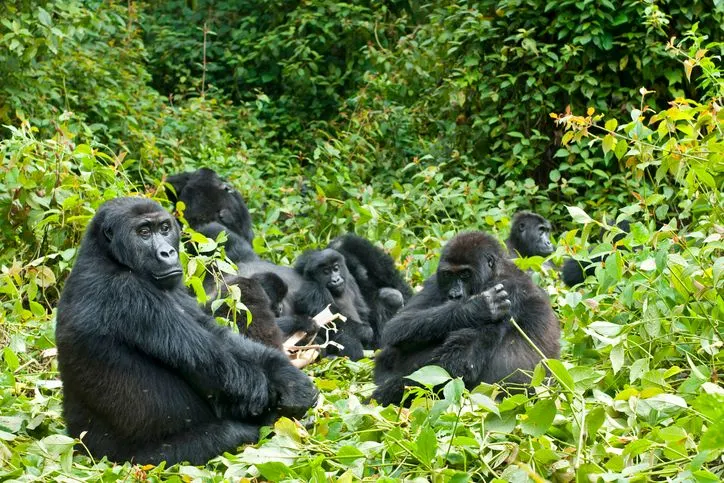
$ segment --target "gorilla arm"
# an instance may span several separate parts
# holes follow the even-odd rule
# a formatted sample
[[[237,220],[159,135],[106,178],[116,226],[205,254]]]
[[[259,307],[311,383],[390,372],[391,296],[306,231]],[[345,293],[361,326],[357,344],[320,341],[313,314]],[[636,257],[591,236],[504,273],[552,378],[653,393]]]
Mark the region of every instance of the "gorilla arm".
[[[113,293],[116,304],[109,305],[104,311],[104,317],[111,326],[118,310],[124,310],[126,321],[134,321],[133,326],[116,327],[111,335],[132,349],[151,357],[176,370],[195,387],[208,394],[233,401],[233,417],[242,418],[263,414],[272,406],[289,404],[294,407],[299,406],[298,402],[285,403],[284,399],[309,397],[309,390],[315,391],[307,376],[292,367],[282,353],[245,339],[218,325],[197,306],[182,292],[160,292],[169,299],[162,301],[155,300],[151,292],[144,289],[143,283],[130,274],[126,281],[119,280],[127,277],[115,277],[117,281],[127,285],[119,290],[114,288],[115,283],[109,284],[108,290]],[[298,395],[285,393],[293,388],[284,386],[278,379],[290,375],[303,386],[307,384],[307,388],[294,387]],[[123,300],[123,295],[134,294],[134,301]],[[171,307],[175,310],[157,310],[157,306]],[[285,394],[276,394],[281,389]],[[299,374],[288,374],[292,370]],[[138,284],[129,288],[128,284]]]
[[[440,300],[439,294],[430,294],[432,291],[440,292],[435,282],[426,285],[422,292],[416,295],[405,309],[387,323],[382,335],[382,346],[416,345],[439,341],[445,338],[450,332],[467,328],[477,328],[484,324],[493,323],[499,321],[508,314],[510,303],[507,293],[501,283],[461,302],[457,301],[447,301],[434,305],[430,305]]]

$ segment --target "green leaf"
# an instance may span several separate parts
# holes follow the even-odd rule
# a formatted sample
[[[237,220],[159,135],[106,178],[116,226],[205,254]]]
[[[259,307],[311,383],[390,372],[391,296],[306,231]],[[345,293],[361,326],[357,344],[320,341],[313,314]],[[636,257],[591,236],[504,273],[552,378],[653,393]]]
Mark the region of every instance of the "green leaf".
[[[622,344],[616,344],[611,350],[609,357],[611,361],[612,367],[614,374],[617,374],[623,366],[624,362],[624,349]]]
[[[346,466],[352,465],[354,461],[361,458],[365,458],[365,455],[360,450],[353,446],[349,445],[345,445],[340,448],[337,452],[337,456],[336,458],[338,462]]]
[[[421,368],[406,377],[406,378],[430,388],[437,386],[453,378],[443,368],[433,365],[429,365]]]
[[[565,367],[559,360],[553,359],[549,359],[547,362],[549,368],[551,372],[554,376],[564,388],[568,390],[573,391],[574,387],[574,380]]]
[[[268,462],[255,465],[263,477],[269,481],[279,481],[294,475],[293,471],[283,463],[279,462]]]
[[[437,437],[434,430],[427,424],[420,432],[416,440],[416,455],[420,461],[422,463],[426,466],[430,466],[437,451]]]
[[[445,385],[443,389],[443,393],[444,399],[452,404],[458,404],[461,398],[463,392],[465,388],[463,381],[459,377],[451,380]]]
[[[14,352],[10,347],[5,347],[3,351],[3,357],[8,367],[11,371],[15,371],[19,366],[19,360],[17,356]]]
[[[525,413],[527,417],[521,422],[521,428],[523,432],[532,436],[537,437],[543,435],[552,423],[557,412],[555,402],[551,399],[544,399],[539,401]]]
[[[593,219],[588,215],[587,215],[585,211],[580,208],[571,206],[566,206],[569,213],[572,218],[576,223],[585,224],[593,222]]]
[[[614,149],[614,153],[617,159],[620,160],[626,153],[628,149],[628,145],[626,141],[622,139],[619,139]]]
[[[724,420],[713,421],[709,426],[706,432],[702,435],[698,447],[700,451],[709,450],[717,450],[724,449]]]

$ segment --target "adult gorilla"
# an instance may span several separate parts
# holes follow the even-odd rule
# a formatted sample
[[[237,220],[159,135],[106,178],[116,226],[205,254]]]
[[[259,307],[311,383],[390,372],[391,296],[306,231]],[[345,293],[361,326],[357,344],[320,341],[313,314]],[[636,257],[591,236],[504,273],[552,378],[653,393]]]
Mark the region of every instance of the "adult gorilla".
[[[287,295],[283,297],[281,306],[283,315],[293,315],[292,298],[302,284],[302,279],[293,268],[278,265],[265,260],[261,260],[252,248],[253,234],[249,211],[240,193],[232,187],[212,170],[205,167],[196,171],[181,173],[169,176],[168,181],[174,188],[175,194],[169,190],[167,194],[171,202],[182,201],[186,206],[184,215],[191,228],[214,240],[221,231],[226,232],[227,240],[224,244],[226,255],[237,264],[239,276],[248,277],[263,273],[273,273],[282,279],[287,288]]]
[[[318,393],[307,376],[291,365],[285,355],[220,327],[197,304],[182,285],[182,272],[178,257],[179,232],[175,220],[154,201],[140,198],[121,198],[104,203],[90,223],[71,274],[66,283],[58,306],[56,334],[60,375],[63,382],[64,414],[70,435],[79,438],[84,431],[83,442],[94,456],[148,463],[188,461],[200,465],[212,457],[258,439],[258,429],[281,415],[300,416],[313,404]]]
[[[250,213],[241,194],[226,181],[218,176],[216,172],[208,168],[202,168],[196,171],[180,173],[168,177],[168,182],[175,190],[167,190],[168,199],[174,203],[181,200],[185,205],[184,216],[191,228],[214,240],[223,230],[227,235],[227,240],[224,244],[228,257],[236,263],[258,259],[251,246],[254,238]]]
[[[511,258],[539,256],[546,257],[553,253],[555,248],[550,239],[551,229],[551,223],[546,219],[538,214],[526,211],[522,211],[515,214],[512,222],[510,235],[506,242],[507,247]]]
[[[532,370],[540,360],[540,356],[510,323],[511,316],[546,357],[559,357],[560,328],[547,296],[542,290],[535,286],[529,276],[516,267],[507,257],[498,241],[481,231],[458,234],[443,249],[436,275],[427,280],[422,291],[414,296],[406,307],[387,323],[382,335],[383,348],[376,358],[375,379],[377,387],[372,397],[383,404],[399,403],[403,398],[405,385],[414,383],[404,378],[420,367],[433,364],[443,367],[454,377],[462,377],[466,387],[471,388],[482,382],[492,383],[503,380],[516,383],[526,383],[530,378],[520,370]]]

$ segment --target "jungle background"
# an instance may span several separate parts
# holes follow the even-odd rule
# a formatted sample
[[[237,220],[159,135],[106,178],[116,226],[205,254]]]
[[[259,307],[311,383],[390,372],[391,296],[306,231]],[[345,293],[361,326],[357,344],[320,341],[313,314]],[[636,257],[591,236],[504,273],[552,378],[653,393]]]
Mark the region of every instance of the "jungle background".
[[[722,207],[724,161],[722,51],[724,3],[719,0],[497,0],[384,1],[200,0],[3,0],[0,17],[0,480],[7,481],[557,481],[637,481],[718,482],[724,475],[724,405],[722,335],[724,273]],[[537,258],[518,261],[549,294],[563,331],[561,360],[543,363],[533,374],[533,393],[509,395],[493,385],[466,391],[459,380],[450,379],[441,395],[422,393],[409,410],[370,404],[372,361],[325,360],[306,368],[323,394],[307,426],[282,418],[260,443],[214,459],[204,467],[115,464],[73,451],[74,440],[65,435],[53,339],[55,307],[87,223],[103,200],[133,194],[155,197],[171,210],[162,186],[167,175],[204,166],[213,167],[243,193],[253,215],[256,252],[277,263],[292,264],[297,255],[349,230],[365,236],[389,252],[414,286],[434,272],[440,247],[459,230],[483,229],[505,239],[514,212],[529,208],[553,220],[558,249],[552,258],[557,264],[570,255],[604,254],[604,262],[583,285],[569,290]],[[224,263],[211,241],[197,258],[185,256],[186,264]],[[631,219],[632,232],[614,246],[615,221]],[[431,386],[448,380],[433,370],[420,377]],[[204,272],[195,269],[186,274],[189,285]]]

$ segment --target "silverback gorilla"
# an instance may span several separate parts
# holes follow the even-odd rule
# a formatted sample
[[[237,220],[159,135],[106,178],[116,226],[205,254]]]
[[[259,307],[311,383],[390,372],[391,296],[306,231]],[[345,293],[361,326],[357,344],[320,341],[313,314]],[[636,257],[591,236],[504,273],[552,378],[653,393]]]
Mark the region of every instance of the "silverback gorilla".
[[[223,452],[235,450],[240,444],[257,441],[259,428],[282,415],[300,417],[316,401],[317,391],[308,377],[290,364],[285,354],[247,339],[220,326],[200,308],[182,285],[182,271],[178,256],[179,233],[176,221],[155,201],[139,198],[119,198],[103,204],[89,225],[73,269],[67,281],[58,306],[56,334],[59,368],[63,383],[64,413],[70,435],[77,438],[84,432],[83,443],[95,457],[157,464],[164,460],[171,464],[185,460],[198,465]]]
[[[414,383],[404,378],[422,366],[433,364],[443,367],[454,377],[461,377],[469,389],[483,382],[492,383],[504,380],[516,383],[526,383],[529,379],[521,370],[532,370],[540,360],[540,356],[524,339],[510,322],[511,316],[546,357],[556,358],[559,354],[560,327],[545,293],[533,284],[532,280],[509,260],[497,240],[482,232],[466,232],[456,236],[444,247],[436,274],[425,282],[423,290],[411,298],[407,306],[387,323],[382,335],[382,351],[376,356],[375,379],[377,387],[372,397],[382,404],[400,403],[404,395],[404,385]]]

